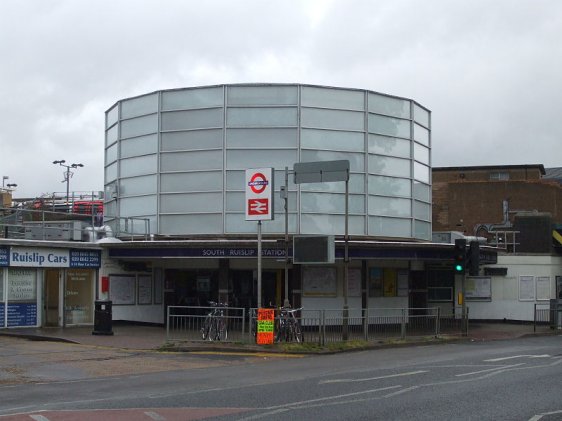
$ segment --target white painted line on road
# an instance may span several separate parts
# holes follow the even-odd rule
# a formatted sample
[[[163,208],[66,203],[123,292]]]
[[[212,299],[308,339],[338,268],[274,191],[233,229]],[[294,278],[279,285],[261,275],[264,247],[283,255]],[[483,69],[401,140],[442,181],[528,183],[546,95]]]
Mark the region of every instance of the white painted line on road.
[[[398,391],[385,395],[384,398],[388,398],[392,397],[405,393],[409,392],[418,388],[420,387],[418,386],[412,386]]]
[[[551,356],[547,354],[542,354],[544,355],[518,355],[514,356],[491,359],[484,360],[484,362],[496,362],[501,361],[518,358],[550,358]]]
[[[42,415],[29,415],[29,417],[36,421],[48,421],[50,420],[46,417]]]
[[[527,363],[521,363],[517,364],[509,365],[505,366],[501,366],[488,369],[471,372],[467,373],[457,374],[454,376],[458,377],[467,376],[477,374],[479,374],[492,371],[503,370],[507,368],[517,367],[518,366],[524,365]]]
[[[144,414],[156,421],[165,421],[166,419],[166,418],[155,412],[151,411],[145,411]]]
[[[390,375],[367,378],[351,379],[337,379],[320,381],[319,384],[341,383],[362,382],[376,380],[392,378],[401,377],[419,374],[426,373],[429,371],[425,370],[419,370],[417,371],[409,372]]]
[[[544,417],[545,416],[551,415],[562,414],[562,410],[556,410],[558,411],[554,411],[536,415],[529,419],[529,421],[537,421]]]

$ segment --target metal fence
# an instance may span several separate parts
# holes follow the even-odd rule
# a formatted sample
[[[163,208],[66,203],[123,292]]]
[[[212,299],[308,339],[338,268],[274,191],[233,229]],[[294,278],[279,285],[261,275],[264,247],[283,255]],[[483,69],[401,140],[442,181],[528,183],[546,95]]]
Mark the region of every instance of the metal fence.
[[[342,309],[334,309],[312,310],[302,309],[295,314],[300,325],[304,342],[317,343],[321,345],[344,341],[374,341],[391,338],[402,339],[409,337],[439,336],[444,334],[453,335],[467,334],[468,318],[466,322],[452,314],[442,314],[439,308],[367,308],[365,309],[349,309],[346,318]],[[202,332],[206,320],[214,307],[186,306],[169,306],[167,316],[167,340],[172,341],[196,341],[213,340]],[[226,323],[228,334],[224,340],[230,342],[255,343],[256,309],[233,308],[227,307],[224,312],[223,319]],[[275,329],[277,329],[281,310],[275,308]]]
[[[534,304],[534,314],[533,329],[535,333],[537,331],[537,327],[542,326],[549,326],[553,329],[562,329],[562,308],[557,307],[559,306],[554,307],[550,305],[540,304]]]

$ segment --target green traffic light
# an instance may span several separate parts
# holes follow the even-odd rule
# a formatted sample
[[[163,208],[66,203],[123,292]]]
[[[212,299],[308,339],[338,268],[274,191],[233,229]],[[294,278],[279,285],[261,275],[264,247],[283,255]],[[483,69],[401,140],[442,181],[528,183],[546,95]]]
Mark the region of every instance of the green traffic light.
[[[455,270],[458,272],[461,272],[463,269],[462,265],[458,264],[455,266]]]

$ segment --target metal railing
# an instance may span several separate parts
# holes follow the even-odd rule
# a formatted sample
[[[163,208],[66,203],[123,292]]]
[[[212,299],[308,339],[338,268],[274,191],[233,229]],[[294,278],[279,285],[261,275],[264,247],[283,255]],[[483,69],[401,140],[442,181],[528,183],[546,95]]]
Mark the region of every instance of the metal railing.
[[[462,328],[468,326],[468,319],[465,325],[461,319],[452,314],[442,314],[440,308],[367,308],[365,309],[349,309],[349,316],[344,318],[343,309],[301,310],[296,313],[296,317],[301,327],[304,342],[317,343],[321,345],[345,341],[374,341],[393,338],[402,339],[409,337],[438,337],[443,334],[452,335],[466,335]],[[203,338],[201,332],[205,319],[213,308],[197,306],[169,306],[167,313],[167,340],[172,341],[202,341],[211,339]],[[238,342],[255,343],[256,317],[256,309],[233,308],[227,307],[224,312],[228,331],[227,342]],[[275,309],[275,328],[277,329],[280,313],[280,309]]]
[[[536,332],[538,326],[550,326],[551,329],[562,329],[562,309],[558,308],[553,308],[552,306],[544,304],[535,304],[534,308],[533,331]]]

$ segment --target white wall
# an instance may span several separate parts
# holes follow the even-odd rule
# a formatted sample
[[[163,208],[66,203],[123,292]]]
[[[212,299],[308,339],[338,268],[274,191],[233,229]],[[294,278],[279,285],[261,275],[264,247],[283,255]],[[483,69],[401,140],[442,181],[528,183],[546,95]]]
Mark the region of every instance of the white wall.
[[[467,300],[466,304],[469,309],[469,319],[480,319],[530,321],[534,321],[534,309],[536,303],[541,308],[547,308],[550,300],[540,300],[536,298],[532,300],[521,300],[519,294],[520,276],[550,277],[550,298],[555,298],[556,290],[556,276],[562,276],[562,257],[545,255],[498,255],[498,263],[488,267],[500,267],[507,268],[507,276],[491,276],[491,300]],[[456,280],[456,291],[461,291],[460,279]],[[460,306],[455,296],[457,314],[460,314]]]

